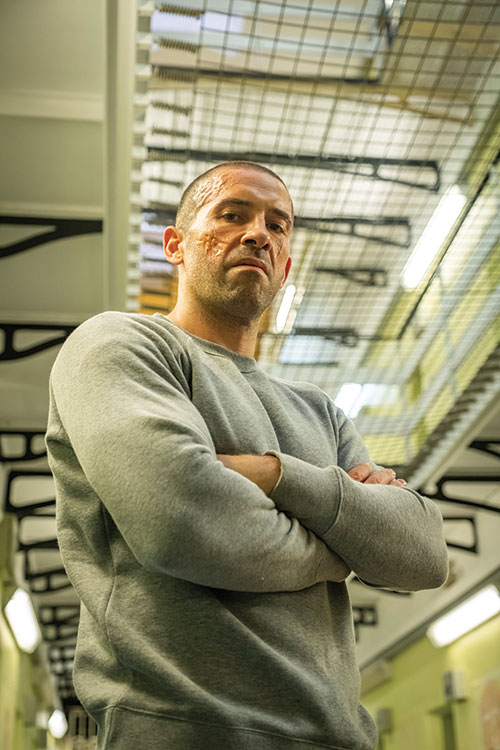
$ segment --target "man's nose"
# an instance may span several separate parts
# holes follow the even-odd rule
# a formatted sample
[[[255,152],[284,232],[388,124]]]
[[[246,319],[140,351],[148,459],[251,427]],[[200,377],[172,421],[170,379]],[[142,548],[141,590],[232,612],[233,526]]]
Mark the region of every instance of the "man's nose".
[[[254,247],[264,248],[269,245],[270,247],[270,237],[265,220],[255,217],[251,223],[247,224],[244,235],[242,238],[242,244],[256,246]]]

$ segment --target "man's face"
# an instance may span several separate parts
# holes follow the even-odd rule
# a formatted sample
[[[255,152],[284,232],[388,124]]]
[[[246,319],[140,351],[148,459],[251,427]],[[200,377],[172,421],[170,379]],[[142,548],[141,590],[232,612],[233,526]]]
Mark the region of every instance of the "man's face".
[[[291,200],[285,187],[273,176],[250,168],[228,167],[216,171],[208,183],[202,183],[197,197],[201,207],[179,246],[183,255],[185,291],[218,316],[226,314],[249,322],[262,315],[286,280],[290,267],[290,237],[293,221]]]

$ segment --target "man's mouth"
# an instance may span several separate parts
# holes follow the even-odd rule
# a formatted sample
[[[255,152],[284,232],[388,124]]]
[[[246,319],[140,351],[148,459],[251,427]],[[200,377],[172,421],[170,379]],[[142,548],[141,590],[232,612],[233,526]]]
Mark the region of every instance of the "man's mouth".
[[[245,258],[234,265],[240,267],[245,267],[254,268],[261,271],[267,275],[267,267],[264,262],[254,258]]]

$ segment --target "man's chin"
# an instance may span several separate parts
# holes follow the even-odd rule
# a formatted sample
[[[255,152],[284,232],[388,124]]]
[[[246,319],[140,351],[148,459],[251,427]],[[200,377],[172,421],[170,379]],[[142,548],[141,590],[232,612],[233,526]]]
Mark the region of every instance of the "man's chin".
[[[272,302],[259,296],[257,299],[255,295],[245,295],[240,293],[236,295],[230,300],[226,300],[221,307],[226,315],[237,318],[247,324],[252,323],[256,320],[259,319]]]

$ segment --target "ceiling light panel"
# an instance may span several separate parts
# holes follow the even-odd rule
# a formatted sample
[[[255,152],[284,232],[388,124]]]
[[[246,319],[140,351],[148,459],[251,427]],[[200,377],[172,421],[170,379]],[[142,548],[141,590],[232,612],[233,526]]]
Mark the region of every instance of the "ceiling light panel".
[[[183,15],[180,7],[176,13],[154,12],[151,21],[151,30],[154,40],[151,52],[151,62],[156,65],[179,66],[178,50],[184,52],[185,62],[191,68],[199,66],[208,70],[218,70],[222,65],[232,72],[249,71],[256,75],[270,75],[288,77],[291,71],[298,77],[350,78],[357,79],[365,76],[367,63],[376,59],[379,66],[388,43],[388,35],[379,31],[380,3],[376,0],[339,3],[333,13],[331,3],[288,4],[259,2],[244,2],[220,3],[210,4],[210,10],[189,8],[190,14]],[[375,79],[382,71],[373,67],[371,77]]]

